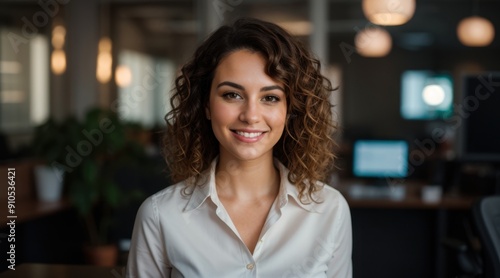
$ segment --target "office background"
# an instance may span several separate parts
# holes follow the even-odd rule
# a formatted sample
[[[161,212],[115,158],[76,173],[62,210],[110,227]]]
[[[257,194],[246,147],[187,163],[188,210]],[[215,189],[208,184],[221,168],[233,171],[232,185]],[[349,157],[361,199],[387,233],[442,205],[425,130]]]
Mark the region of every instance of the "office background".
[[[40,213],[27,214],[18,227],[18,262],[64,263],[83,264],[86,260],[81,247],[89,238],[79,215],[86,209],[73,203],[102,189],[99,178],[85,193],[75,193],[72,184],[78,183],[81,165],[89,165],[82,175],[92,175],[92,167],[117,164],[113,170],[106,168],[116,187],[103,187],[122,193],[98,195],[110,202],[100,203],[92,210],[96,219],[101,220],[103,207],[111,202],[113,211],[106,241],[116,244],[125,255],[134,213],[142,198],[170,184],[160,153],[160,140],[164,114],[170,109],[168,94],[177,71],[193,52],[199,42],[220,25],[243,16],[255,17],[280,24],[304,42],[321,60],[325,73],[338,88],[332,95],[333,110],[340,125],[338,134],[338,169],[331,177],[332,185],[344,189],[347,197],[353,181],[369,184],[380,180],[353,178],[352,166],[354,142],[359,139],[384,140],[403,140],[409,144],[407,159],[414,170],[405,180],[406,194],[413,192],[420,198],[421,185],[437,185],[446,194],[457,196],[458,204],[397,201],[385,199],[367,200],[353,199],[351,205],[354,233],[354,277],[450,277],[458,272],[454,255],[439,244],[444,236],[467,239],[470,204],[478,197],[495,193],[500,161],[498,148],[494,158],[467,160],[464,155],[463,144],[468,131],[466,123],[476,109],[462,100],[468,95],[466,80],[497,78],[490,82],[474,83],[476,87],[482,84],[493,95],[498,88],[500,42],[498,38],[500,2],[492,0],[476,1],[418,0],[406,23],[395,26],[371,23],[361,0],[240,0],[236,1],[222,0],[89,0],[15,1],[1,0],[0,5],[0,140],[2,169],[15,166],[18,172],[18,197],[35,206],[39,199],[34,172],[35,165],[47,163],[63,169],[70,178],[64,178],[62,201],[45,202]],[[456,33],[462,20],[474,15],[487,19],[497,33],[485,46],[466,46]],[[438,104],[419,99],[422,88],[444,77],[443,97]],[[37,134],[38,128],[49,119],[62,125],[44,129],[54,137]],[[63,137],[62,154],[50,155],[51,142]],[[393,1],[390,11],[403,9],[406,1]],[[6,190],[2,190],[2,206],[7,203]],[[490,119],[492,128],[499,123],[500,117]],[[68,145],[75,153],[68,163]],[[113,133],[123,135],[123,140],[113,138]],[[118,145],[110,157],[106,151]],[[82,140],[89,142],[88,146],[78,145]],[[412,109],[422,109],[420,113],[411,113]],[[142,166],[129,160],[141,161]],[[9,233],[3,224],[3,233]]]

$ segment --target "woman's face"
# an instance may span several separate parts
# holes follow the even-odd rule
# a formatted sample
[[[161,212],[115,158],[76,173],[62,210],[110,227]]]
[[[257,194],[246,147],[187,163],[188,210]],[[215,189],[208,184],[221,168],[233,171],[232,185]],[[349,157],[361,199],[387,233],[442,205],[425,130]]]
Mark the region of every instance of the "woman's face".
[[[261,54],[247,50],[238,50],[223,58],[215,71],[211,86],[209,103],[207,109],[207,116],[211,121],[213,131],[220,144],[220,156],[225,158],[243,161],[264,158],[272,159],[272,149],[281,137],[285,125],[287,109],[286,97],[283,85],[269,77],[264,71],[266,62]]]

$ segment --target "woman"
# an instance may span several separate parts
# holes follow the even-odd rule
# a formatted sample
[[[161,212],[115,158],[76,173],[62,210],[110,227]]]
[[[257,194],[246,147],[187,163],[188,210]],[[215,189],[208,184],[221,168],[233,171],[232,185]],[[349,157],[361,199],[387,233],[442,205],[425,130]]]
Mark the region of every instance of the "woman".
[[[219,28],[198,48],[193,57],[183,68],[175,83],[174,94],[171,101],[173,109],[166,117],[165,156],[174,180],[180,182],[161,191],[147,199],[140,208],[136,219],[127,270],[128,277],[352,277],[351,257],[352,243],[349,207],[338,191],[322,183],[331,168],[334,159],[332,134],[335,130],[328,97],[332,90],[330,82],[320,74],[320,63],[297,41],[277,25],[254,19],[240,19],[232,25]]]

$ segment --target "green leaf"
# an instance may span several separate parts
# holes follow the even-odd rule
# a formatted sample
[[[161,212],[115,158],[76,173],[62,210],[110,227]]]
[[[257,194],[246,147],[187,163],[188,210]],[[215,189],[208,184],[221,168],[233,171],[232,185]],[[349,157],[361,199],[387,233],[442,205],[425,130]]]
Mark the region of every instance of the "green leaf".
[[[83,171],[84,179],[85,183],[90,184],[88,185],[94,184],[97,182],[98,174],[98,167],[97,163],[93,160],[88,159],[84,159],[82,167],[83,167]]]
[[[73,204],[81,215],[87,215],[91,212],[95,202],[97,198],[96,199],[97,194],[90,189],[86,184],[82,182],[77,180],[72,183],[70,187],[69,194]]]
[[[126,198],[123,199],[123,205],[133,203],[131,202],[139,201],[143,201],[146,196],[143,191],[142,191],[138,189],[133,189],[135,190],[129,190],[126,195]]]
[[[112,208],[117,208],[120,204],[121,197],[121,193],[119,189],[116,184],[113,183],[108,181],[108,182],[103,183],[103,196],[102,196],[105,202]]]

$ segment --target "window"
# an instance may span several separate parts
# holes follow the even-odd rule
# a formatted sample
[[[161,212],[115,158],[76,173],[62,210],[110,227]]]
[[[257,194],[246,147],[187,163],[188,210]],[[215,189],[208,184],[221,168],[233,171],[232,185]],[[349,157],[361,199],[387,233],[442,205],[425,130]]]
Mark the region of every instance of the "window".
[[[0,28],[0,129],[7,134],[26,131],[48,119],[49,113],[49,43],[47,37],[42,35],[37,35],[29,39],[28,47],[21,49],[16,53],[15,49],[11,45],[9,37],[10,32],[20,33],[19,31],[8,28]]]
[[[118,113],[121,119],[130,122],[139,123],[145,127],[151,128],[157,125],[163,125],[165,115],[170,109],[170,94],[175,76],[175,67],[172,61],[161,59],[156,59],[145,54],[127,50],[120,52],[118,59],[118,65],[116,73],[116,82],[118,86]]]

